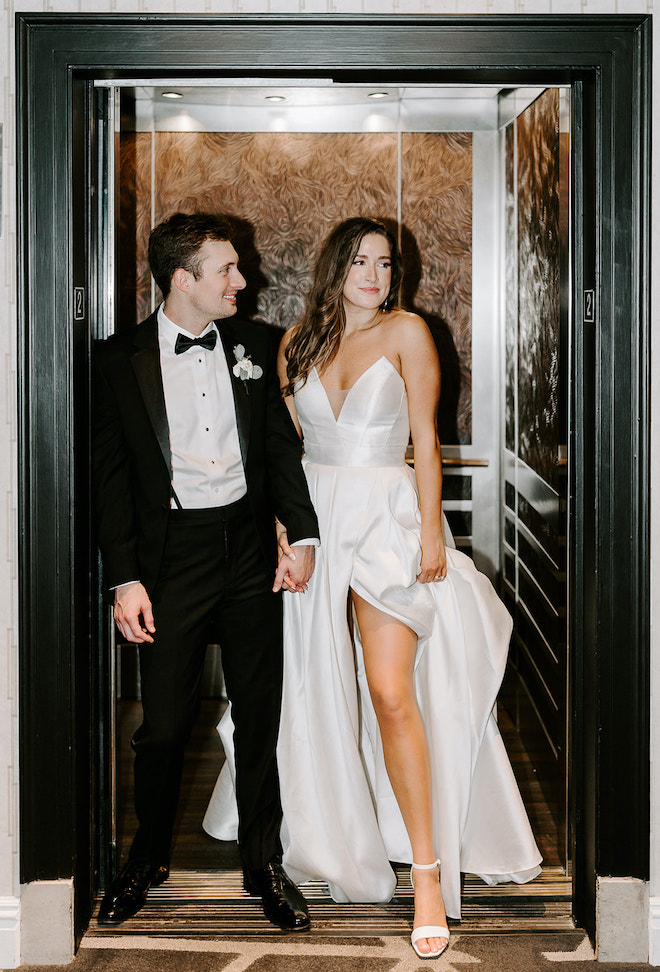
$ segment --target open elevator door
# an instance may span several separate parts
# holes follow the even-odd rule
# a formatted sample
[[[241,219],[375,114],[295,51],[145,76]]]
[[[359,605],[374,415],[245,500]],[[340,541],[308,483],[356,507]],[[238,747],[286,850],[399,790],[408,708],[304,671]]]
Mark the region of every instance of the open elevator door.
[[[450,142],[458,141],[461,164],[469,169],[469,276],[468,309],[471,328],[466,360],[458,364],[459,379],[467,373],[469,410],[458,415],[452,439],[444,442],[446,508],[459,544],[472,554],[480,567],[495,579],[500,558],[500,457],[502,382],[500,371],[503,335],[500,308],[502,266],[498,258],[503,214],[501,187],[499,112],[497,106],[487,125],[473,117],[467,126],[453,121]],[[170,212],[160,212],[163,192],[171,201],[177,191],[159,181],[159,161],[167,157],[167,146],[157,147],[159,136],[173,138],[167,122],[157,121],[154,110],[150,126],[144,125],[144,106],[136,108],[136,91],[145,99],[145,90],[122,82],[121,87],[107,84],[97,89],[100,114],[104,114],[104,137],[99,139],[98,167],[104,190],[98,194],[98,225],[103,237],[99,269],[101,308],[98,338],[144,318],[154,307],[157,296],[145,266],[145,245],[150,227]],[[132,831],[130,775],[121,770],[130,754],[127,743],[139,714],[139,685],[135,647],[118,645],[109,614],[101,612],[108,668],[104,752],[106,798],[105,875],[113,870],[119,857],[124,857]],[[209,844],[206,862],[203,851],[181,858],[169,886],[149,897],[157,902],[206,893],[209,901],[227,900],[229,924],[243,921],[237,859],[229,850],[219,856]],[[393,139],[398,172],[393,198],[398,222],[406,225],[406,199],[412,213],[410,186],[402,186],[401,161],[408,154],[421,160],[433,141],[420,147],[406,142],[401,123],[401,98],[398,94],[397,127],[385,130]],[[218,715],[222,701],[222,682],[218,651],[211,649],[207,669],[207,697],[215,699]],[[558,870],[544,892],[563,899],[555,917],[563,922],[571,908]],[[425,293],[416,307],[425,317],[433,316],[432,294]],[[192,209],[196,205],[182,186],[176,208]],[[161,81],[152,98],[184,86]],[[148,910],[136,918],[142,931],[153,917]],[[193,800],[191,823],[194,827],[195,804],[201,821],[203,801]],[[466,901],[478,898],[479,888],[468,885]],[[502,925],[511,928],[510,917],[504,905]],[[503,908],[499,895],[497,904],[492,896],[485,907]],[[440,98],[440,92],[424,92],[427,101]],[[543,888],[534,888],[535,899],[543,898]],[[417,131],[413,135],[435,135],[439,132]],[[447,117],[446,104],[435,115]],[[207,186],[200,193],[208,205]],[[312,94],[318,93],[319,82],[315,80]],[[487,95],[498,103],[496,90]],[[223,754],[216,752],[218,770]],[[454,338],[454,355],[461,340]],[[147,190],[139,205],[134,200]],[[215,84],[208,80],[199,90]],[[451,93],[455,107],[457,91]]]

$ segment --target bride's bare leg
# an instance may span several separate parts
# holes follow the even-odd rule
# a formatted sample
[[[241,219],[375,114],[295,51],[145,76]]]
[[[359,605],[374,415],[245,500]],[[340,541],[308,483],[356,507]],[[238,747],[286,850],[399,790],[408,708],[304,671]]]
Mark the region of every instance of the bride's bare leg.
[[[436,859],[432,838],[430,768],[426,734],[414,693],[413,675],[417,641],[415,634],[410,628],[391,616],[379,610],[351,591],[361,638],[367,679],[382,738],[386,768],[411,842],[414,862],[427,865]],[[446,916],[440,888],[438,869],[429,871],[415,870],[415,928],[425,925],[446,925]],[[442,937],[418,941],[421,952],[432,954],[445,946],[447,940]]]

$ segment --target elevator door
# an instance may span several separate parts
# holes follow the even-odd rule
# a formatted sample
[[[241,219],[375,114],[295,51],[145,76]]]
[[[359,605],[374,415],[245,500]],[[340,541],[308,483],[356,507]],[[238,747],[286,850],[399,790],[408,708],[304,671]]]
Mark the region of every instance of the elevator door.
[[[235,217],[237,247],[249,288],[242,296],[241,314],[258,317],[279,329],[293,324],[300,311],[317,240],[338,220],[357,213],[389,219],[398,226],[406,268],[405,303],[428,320],[441,360],[444,387],[438,415],[444,462],[443,506],[456,541],[498,585],[500,581],[502,500],[507,489],[501,479],[504,430],[503,377],[505,210],[502,116],[518,114],[540,93],[502,97],[497,86],[475,89],[387,89],[376,113],[368,99],[373,87],[228,88],[188,87],[162,84],[159,88],[115,87],[109,99],[115,141],[109,141],[110,238],[106,296],[108,332],[131,325],[147,316],[161,299],[147,269],[146,249],[150,228],[174,211],[224,210]],[[235,865],[230,850],[204,843],[198,825],[222,755],[212,727],[224,707],[220,648],[209,646],[201,727],[193,742],[199,757],[184,788],[180,845],[174,856],[175,866],[193,868]],[[139,682],[135,647],[117,644],[113,649],[112,707],[114,731],[112,848],[124,857],[134,822],[131,808],[130,737],[139,720]],[[517,682],[510,707],[502,716],[514,734],[522,727]],[[287,98],[291,108],[272,110],[271,98]],[[552,847],[551,859],[565,863],[565,854]],[[518,648],[514,649],[512,672],[518,674]],[[565,802],[558,831],[565,833]]]
[[[570,145],[568,92],[549,88],[518,110],[503,128],[505,305],[505,413],[502,458],[503,507],[501,516],[503,593],[515,622],[507,677],[502,695],[525,749],[532,755],[539,803],[529,807],[539,833],[545,834],[553,854],[549,862],[567,866],[567,716],[568,664],[566,563],[568,451],[569,233],[569,155]]]

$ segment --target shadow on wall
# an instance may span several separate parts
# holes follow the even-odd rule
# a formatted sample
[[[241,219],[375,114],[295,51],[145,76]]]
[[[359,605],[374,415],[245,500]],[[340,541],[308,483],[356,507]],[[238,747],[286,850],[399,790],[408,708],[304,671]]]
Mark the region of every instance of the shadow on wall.
[[[415,237],[406,227],[401,226],[401,242],[404,270],[401,299],[404,308],[421,316],[428,325],[438,352],[441,368],[441,393],[438,411],[438,430],[442,444],[454,444],[462,441],[459,426],[459,408],[461,385],[461,364],[450,325],[442,316],[428,312],[428,308],[416,306],[416,298],[422,277],[422,258]],[[233,214],[227,214],[233,229],[233,241],[240,258],[240,268],[249,285],[240,293],[240,316],[263,323],[272,333],[273,345],[277,347],[282,333],[297,320],[303,310],[305,292],[311,281],[311,269],[302,265],[298,254],[298,275],[304,279],[304,287],[298,295],[298,300],[290,300],[285,324],[264,319],[262,294],[274,285],[262,269],[263,259],[257,245],[255,227],[250,221]],[[130,233],[123,245],[123,263],[129,272],[123,277],[121,325],[126,328],[137,323],[135,292],[137,279],[139,236],[136,232],[137,222],[127,210],[127,218],[123,225]],[[396,222],[388,219],[382,219],[396,237],[398,230]],[[155,306],[163,299],[160,290],[156,287]]]
[[[441,369],[441,392],[438,410],[438,430],[440,441],[444,444],[455,444],[461,442],[458,425],[459,405],[461,386],[461,364],[450,325],[443,317],[416,306],[416,297],[422,276],[422,258],[414,236],[406,227],[401,226],[401,242],[404,270],[402,293],[402,303],[406,309],[418,314],[425,320],[431,332],[439,357]]]

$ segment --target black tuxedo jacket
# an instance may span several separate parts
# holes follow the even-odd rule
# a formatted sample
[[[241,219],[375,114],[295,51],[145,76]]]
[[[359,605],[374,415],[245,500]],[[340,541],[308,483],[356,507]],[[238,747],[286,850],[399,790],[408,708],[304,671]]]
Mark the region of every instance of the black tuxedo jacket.
[[[158,576],[165,541],[172,491],[170,442],[159,355],[156,312],[138,326],[101,342],[94,356],[92,460],[97,529],[104,570],[104,583],[109,589],[138,578],[150,594]],[[231,318],[216,323],[221,339],[215,353],[225,353],[231,376],[237,425],[250,505],[267,563],[275,569],[277,558],[274,519],[276,515],[287,528],[290,542],[320,535],[301,464],[301,443],[281,397],[271,342],[265,328]],[[262,366],[263,374],[259,379],[242,380],[233,375],[234,348],[241,343],[254,364]]]

